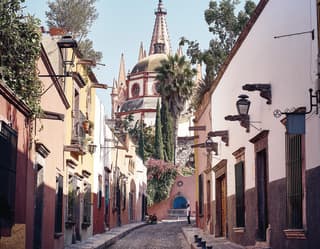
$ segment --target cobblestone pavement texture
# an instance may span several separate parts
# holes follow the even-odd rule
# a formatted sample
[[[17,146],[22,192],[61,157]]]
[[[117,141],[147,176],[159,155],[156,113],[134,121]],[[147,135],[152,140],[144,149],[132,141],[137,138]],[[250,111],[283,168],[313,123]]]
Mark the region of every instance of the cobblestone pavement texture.
[[[138,229],[134,230],[111,246],[110,249],[181,249],[190,248],[182,232],[182,227],[187,226],[187,221],[179,221],[177,222],[160,222],[156,224],[144,226]]]

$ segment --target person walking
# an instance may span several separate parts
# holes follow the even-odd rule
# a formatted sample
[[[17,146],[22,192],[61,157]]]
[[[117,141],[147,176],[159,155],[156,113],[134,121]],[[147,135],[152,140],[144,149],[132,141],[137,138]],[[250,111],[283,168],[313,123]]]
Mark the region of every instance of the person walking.
[[[187,216],[188,224],[191,224],[190,218],[191,214],[191,208],[189,203],[187,203]]]

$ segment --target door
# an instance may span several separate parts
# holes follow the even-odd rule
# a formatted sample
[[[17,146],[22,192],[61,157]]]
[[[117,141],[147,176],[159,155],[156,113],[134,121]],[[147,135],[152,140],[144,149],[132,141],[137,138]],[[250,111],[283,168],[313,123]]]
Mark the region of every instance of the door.
[[[267,198],[267,168],[266,155],[266,151],[265,149],[256,153],[256,170],[257,192],[257,206],[258,220],[257,235],[256,237],[257,241],[265,241],[266,239],[266,230],[268,225],[268,221]]]
[[[43,193],[44,189],[43,168],[40,164],[37,165],[36,180],[35,203],[35,207],[34,226],[34,239],[33,248],[36,249],[40,249],[42,248],[41,243],[42,245],[42,227],[43,207]]]
[[[218,236],[226,237],[226,219],[227,209],[226,180],[225,175],[223,175],[216,179],[217,194],[216,203],[216,219],[217,223],[216,236],[220,237]]]

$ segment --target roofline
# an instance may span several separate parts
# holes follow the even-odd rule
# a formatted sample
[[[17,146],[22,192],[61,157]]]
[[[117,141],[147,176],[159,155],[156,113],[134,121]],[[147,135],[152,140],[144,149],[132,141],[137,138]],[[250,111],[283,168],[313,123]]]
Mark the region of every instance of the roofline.
[[[29,118],[33,115],[32,114],[31,110],[24,101],[20,99],[18,95],[15,94],[11,88],[9,88],[4,81],[0,80],[0,94],[4,99],[5,97],[6,101],[13,105],[16,108],[25,116]]]
[[[234,45],[226,59],[222,65],[218,73],[218,74],[212,84],[209,91],[204,94],[211,96],[214,91],[220,82],[220,81],[228,67],[234,56],[235,56],[242,44],[244,42],[252,28],[256,22],[262,12],[269,1],[270,0],[260,0],[260,1],[248,22],[247,23]],[[203,98],[203,103],[201,103],[199,110],[197,110],[195,114],[195,118],[196,122],[197,122],[210,102],[211,98]]]
[[[67,110],[70,106],[70,105],[60,84],[57,78],[58,77],[52,76],[51,78],[63,103]],[[51,75],[55,75],[55,72],[50,61],[48,56],[42,43],[41,44],[41,58],[50,76]]]

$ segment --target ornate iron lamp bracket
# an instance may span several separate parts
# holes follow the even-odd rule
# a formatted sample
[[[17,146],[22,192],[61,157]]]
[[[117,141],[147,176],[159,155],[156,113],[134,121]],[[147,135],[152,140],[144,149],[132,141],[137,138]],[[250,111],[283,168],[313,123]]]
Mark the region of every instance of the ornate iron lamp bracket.
[[[245,84],[247,85],[243,85],[242,88],[243,90],[252,91],[260,91],[260,96],[263,98],[267,99],[267,104],[271,104],[272,102],[271,84]]]

